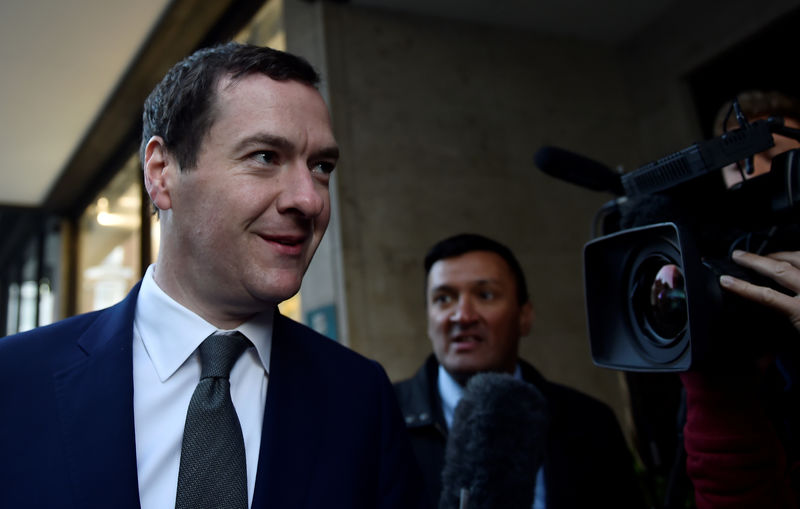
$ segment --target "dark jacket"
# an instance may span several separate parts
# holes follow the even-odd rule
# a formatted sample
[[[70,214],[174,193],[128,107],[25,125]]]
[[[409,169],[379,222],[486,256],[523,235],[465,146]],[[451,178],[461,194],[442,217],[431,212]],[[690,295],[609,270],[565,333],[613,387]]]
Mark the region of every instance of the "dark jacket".
[[[578,391],[548,381],[528,363],[520,361],[523,379],[535,385],[546,398],[550,415],[550,427],[544,462],[546,501],[548,509],[592,507],[638,508],[645,506],[633,469],[633,461],[615,416],[608,406]],[[432,504],[437,507],[441,486],[441,473],[443,466],[447,431],[437,387],[438,363],[432,354],[413,378],[395,384],[395,388],[417,458],[424,475]]]
[[[0,451],[0,508],[96,508],[135,509],[139,507],[133,404],[132,339],[138,284],[124,301],[109,309],[64,320],[54,325],[0,339]],[[378,364],[276,313],[273,332],[268,387],[253,508],[384,508],[403,509],[422,506],[422,485],[388,378]]]

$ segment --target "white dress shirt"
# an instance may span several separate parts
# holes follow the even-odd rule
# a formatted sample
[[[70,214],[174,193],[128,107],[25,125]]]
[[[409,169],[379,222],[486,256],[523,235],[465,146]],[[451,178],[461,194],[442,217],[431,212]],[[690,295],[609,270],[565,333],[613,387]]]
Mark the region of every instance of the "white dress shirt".
[[[136,304],[133,337],[134,417],[139,494],[142,509],[174,509],[176,496],[181,447],[188,405],[200,377],[201,366],[197,349],[204,339],[219,330],[196,314],[176,302],[159,288],[154,279],[155,265],[151,265],[144,276]],[[247,349],[233,367],[230,377],[232,400],[242,427],[246,456],[248,501],[252,504],[267,391],[274,310],[269,310],[254,317],[235,329],[245,335],[254,346]]]
[[[440,363],[438,370],[438,389],[442,405],[442,409],[448,430],[452,427],[453,417],[455,409],[463,395],[465,388],[458,384]],[[543,466],[537,470],[536,483],[534,493],[533,509],[545,509],[545,490]],[[519,380],[523,380],[520,367],[517,364],[513,377]]]

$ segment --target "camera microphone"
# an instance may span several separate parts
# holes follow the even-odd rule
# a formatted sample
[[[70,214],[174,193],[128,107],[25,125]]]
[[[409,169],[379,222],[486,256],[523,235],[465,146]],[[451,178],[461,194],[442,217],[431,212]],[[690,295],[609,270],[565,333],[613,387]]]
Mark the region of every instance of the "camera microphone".
[[[534,162],[544,173],[564,181],[575,184],[588,189],[599,191],[607,191],[619,196],[624,194],[620,176],[607,166],[593,160],[572,152],[552,146],[542,146],[534,156]]]
[[[544,397],[537,388],[508,374],[480,373],[470,379],[455,412],[445,451],[445,463],[442,474],[442,488],[439,509],[531,508],[533,501],[537,473],[542,464],[549,420]]]

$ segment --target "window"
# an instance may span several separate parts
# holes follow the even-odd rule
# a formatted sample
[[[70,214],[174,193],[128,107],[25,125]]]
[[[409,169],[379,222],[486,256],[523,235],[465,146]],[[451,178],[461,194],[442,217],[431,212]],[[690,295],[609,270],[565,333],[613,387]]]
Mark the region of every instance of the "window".
[[[82,313],[99,309],[112,305],[123,299],[133,285],[140,279],[141,255],[141,222],[142,178],[137,156],[133,156],[83,213],[78,223],[77,270],[77,312]]]

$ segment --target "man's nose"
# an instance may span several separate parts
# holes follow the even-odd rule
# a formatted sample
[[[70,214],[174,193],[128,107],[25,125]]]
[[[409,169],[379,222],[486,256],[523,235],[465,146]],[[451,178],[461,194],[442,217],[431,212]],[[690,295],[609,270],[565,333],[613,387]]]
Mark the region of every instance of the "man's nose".
[[[280,182],[281,190],[277,200],[278,211],[282,213],[294,213],[303,217],[312,218],[321,214],[325,206],[325,200],[323,195],[328,191],[316,182],[310,169],[302,162],[298,162],[286,169]]]
[[[450,316],[450,320],[454,322],[458,322],[462,323],[475,321],[478,316],[473,302],[471,298],[467,296],[463,296],[458,299],[457,304],[453,310],[453,312]]]

